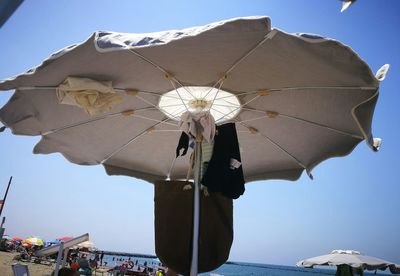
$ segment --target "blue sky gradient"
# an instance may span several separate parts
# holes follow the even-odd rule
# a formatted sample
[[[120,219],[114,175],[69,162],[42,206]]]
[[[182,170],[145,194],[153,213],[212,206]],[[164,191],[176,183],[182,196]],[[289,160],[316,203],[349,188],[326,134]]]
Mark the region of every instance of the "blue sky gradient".
[[[273,27],[289,32],[313,33],[336,39],[349,46],[365,60],[375,73],[385,62],[391,65],[387,79],[381,83],[381,92],[373,120],[373,134],[383,139],[382,150],[374,154],[363,141],[348,157],[329,159],[313,169],[314,180],[310,180],[305,174],[297,182],[281,181],[260,181],[246,185],[246,194],[234,202],[234,223],[235,237],[229,260],[294,265],[297,260],[327,253],[334,249],[351,249],[400,263],[400,201],[399,170],[400,110],[398,106],[400,99],[398,91],[400,58],[399,50],[400,0],[359,0],[344,13],[340,13],[341,2],[336,0],[226,1],[168,1],[42,0],[24,2],[0,30],[0,79],[8,78],[38,65],[52,53],[71,44],[82,42],[96,30],[107,30],[119,32],[149,32],[190,27],[235,17],[257,15],[266,15],[271,17]],[[46,239],[69,235],[75,236],[89,232],[92,240],[102,249],[154,254],[154,230],[153,185],[128,177],[107,176],[101,166],[79,166],[70,163],[59,154],[43,155],[32,155],[33,146],[39,141],[39,137],[14,136],[7,130],[0,134],[0,194],[5,191],[9,176],[15,177],[3,213],[7,218],[5,226],[7,234],[24,237],[35,234]],[[0,94],[0,106],[4,105],[12,94],[11,90]]]

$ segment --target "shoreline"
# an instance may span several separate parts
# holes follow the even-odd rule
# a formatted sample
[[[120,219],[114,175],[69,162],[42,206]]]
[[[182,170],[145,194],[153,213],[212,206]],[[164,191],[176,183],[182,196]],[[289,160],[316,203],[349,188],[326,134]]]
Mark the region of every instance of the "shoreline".
[[[157,259],[157,256],[149,254],[132,253],[122,252],[111,251],[103,250],[99,250],[98,253],[104,253],[104,255],[117,256],[122,256],[133,257],[142,258]]]

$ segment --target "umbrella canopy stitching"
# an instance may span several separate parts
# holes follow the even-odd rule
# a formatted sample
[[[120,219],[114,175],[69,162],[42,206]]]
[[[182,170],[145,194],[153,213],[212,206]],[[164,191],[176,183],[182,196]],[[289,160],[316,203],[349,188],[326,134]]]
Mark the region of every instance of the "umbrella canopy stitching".
[[[105,157],[100,163],[102,164],[104,163],[113,156],[118,153],[126,147],[130,145],[130,144],[134,142],[142,136],[151,132],[154,131],[155,127],[168,120],[170,120],[167,118],[162,121],[155,124],[145,130],[144,130],[137,135],[132,138],[127,142],[117,149]]]
[[[273,141],[268,137],[262,134],[261,135],[276,146],[283,151],[294,160],[303,168],[307,170],[307,167],[303,164],[298,159],[283,148],[277,143]],[[137,136],[133,138],[127,143],[109,155],[102,161],[99,163],[103,163],[106,161],[125,147],[138,138],[142,135],[148,133],[149,128]],[[260,97],[260,95],[256,95],[256,96],[247,102],[241,105],[242,108],[249,103]],[[82,123],[84,124],[93,121],[105,118],[107,116],[102,116],[99,118],[95,118],[86,122]],[[137,98],[141,99],[147,103],[151,104],[152,106],[156,107],[156,105],[152,104],[146,100],[140,97]],[[60,130],[68,128],[74,126],[68,126],[66,127],[60,129]],[[158,125],[158,123],[150,127],[150,129]],[[243,123],[243,121],[236,121],[239,123]],[[161,121],[164,123],[166,120]],[[245,126],[249,128],[249,126],[245,125]],[[350,134],[350,135],[354,137],[354,135]],[[359,135],[355,137],[359,138]],[[367,99],[366,102],[368,101]]]
[[[372,136],[371,134],[367,134],[365,129],[362,125],[356,113],[357,109],[362,107],[364,104],[374,101],[372,100],[377,100],[377,98],[379,94],[379,88],[377,88],[376,87],[375,92],[372,96],[356,106],[352,109],[351,113],[354,119],[363,135],[371,149],[375,150],[373,151],[378,151],[379,149],[379,145],[376,146],[375,144],[375,140]],[[380,140],[379,138],[376,139]]]
[[[93,122],[104,119],[117,116],[128,116],[123,113],[126,112],[132,112],[130,111],[136,112],[146,110],[151,110],[155,108],[151,107],[147,107],[145,108],[137,109],[133,110],[129,110],[121,112],[111,113],[93,118],[68,125],[55,129],[50,130],[43,133],[40,135],[44,136],[64,130],[75,127],[79,126]],[[139,118],[142,118],[150,120],[156,120],[151,118],[150,118],[133,113],[128,115],[130,116],[135,116]],[[165,122],[166,124],[170,124],[176,126],[176,124]]]
[[[162,67],[155,62],[134,50],[129,46],[128,51],[134,54],[155,67],[161,71],[168,80],[170,80],[171,84],[174,88],[178,95],[182,103],[185,107],[188,112],[188,108],[182,98],[174,82],[178,84],[183,88],[195,99],[197,98],[189,91],[186,86],[167,70]],[[233,63],[233,65],[228,69],[226,71],[221,78],[217,80],[213,86],[214,88],[220,82],[219,88],[211,104],[211,107],[220,90],[223,84],[223,80],[225,80],[227,76],[235,67],[249,56],[266,41],[274,36],[276,32],[275,30],[270,31],[265,37]],[[219,119],[221,120],[228,115],[226,115]],[[120,40],[121,43],[125,43],[124,42]],[[206,97],[209,92],[204,96]],[[165,110],[162,111],[165,112]]]
[[[262,133],[259,132],[258,129],[255,128],[245,124],[242,122],[237,122],[249,129],[249,132],[255,135],[259,135],[264,138],[276,147],[283,152],[292,159],[300,166],[304,169],[306,169],[308,174],[312,178],[311,174],[309,174],[306,166],[300,160],[290,153],[276,142],[274,141],[266,135]]]
[[[278,116],[285,117],[291,119],[296,120],[307,123],[330,130],[334,131],[341,134],[345,135],[362,140],[365,138],[362,136],[344,131],[334,128],[330,127],[326,125],[315,122],[308,120],[285,114],[274,111],[266,110],[262,110],[243,107],[244,110],[246,110],[265,114],[265,115],[255,118],[245,120],[237,121],[243,123],[267,118],[271,118],[270,112],[273,112],[277,114],[274,116]]]
[[[155,67],[161,71],[164,75],[166,79],[170,80],[171,83],[175,90],[176,90],[176,87],[174,83],[175,82],[185,89],[191,96],[195,99],[194,95],[189,91],[191,90],[186,89],[184,85],[174,76],[166,70],[151,60],[142,55],[136,51],[133,50],[133,48],[128,48],[128,52],[129,51],[142,59]],[[179,92],[177,91],[178,94],[183,103],[187,110],[187,107],[180,96]]]

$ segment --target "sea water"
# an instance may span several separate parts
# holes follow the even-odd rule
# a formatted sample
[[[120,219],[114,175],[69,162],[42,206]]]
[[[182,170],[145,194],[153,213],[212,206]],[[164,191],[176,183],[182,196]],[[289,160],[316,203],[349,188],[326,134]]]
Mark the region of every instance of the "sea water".
[[[202,273],[198,275],[205,276],[245,276],[249,275],[254,276],[320,276],[335,275],[336,271],[334,267],[325,269],[317,268],[306,268],[291,266],[261,264],[237,262],[228,262],[212,272]],[[107,262],[107,266],[112,267],[119,265],[122,262],[129,259],[134,262],[138,261],[139,266],[143,268],[145,261],[148,267],[156,268],[159,263],[158,259],[135,257],[105,255],[102,263]],[[380,271],[376,274],[369,272],[365,272],[363,276],[382,275],[386,275],[389,273]]]
[[[234,263],[228,263],[223,265],[214,271],[200,274],[200,275],[204,276],[208,275],[213,276],[223,275],[224,276],[246,276],[244,275],[260,276],[264,275],[269,276],[318,276],[335,275],[336,269],[334,268],[327,269],[313,268],[306,268],[291,266],[270,265],[264,264],[244,263],[236,262]],[[386,274],[378,274],[364,272],[364,276],[373,275],[388,275]]]

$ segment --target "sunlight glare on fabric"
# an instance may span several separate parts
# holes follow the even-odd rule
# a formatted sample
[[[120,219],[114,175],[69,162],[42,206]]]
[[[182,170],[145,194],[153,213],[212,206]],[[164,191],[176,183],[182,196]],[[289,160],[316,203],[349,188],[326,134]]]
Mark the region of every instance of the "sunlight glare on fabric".
[[[179,120],[182,114],[187,111],[194,113],[206,111],[210,111],[216,122],[220,123],[234,118],[240,111],[240,103],[237,97],[231,93],[217,88],[204,86],[184,86],[186,87],[181,87],[168,92],[161,96],[158,106],[166,116],[174,120]]]

